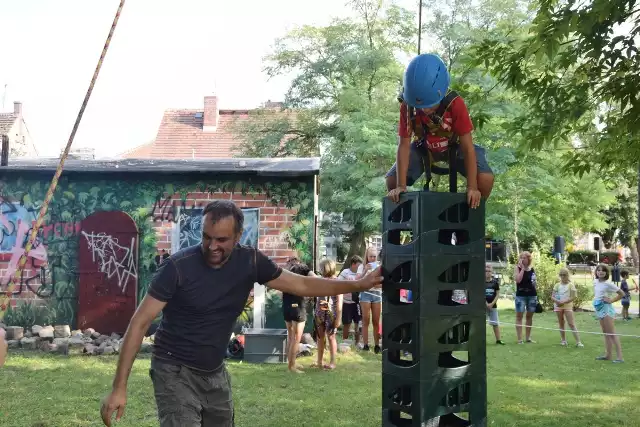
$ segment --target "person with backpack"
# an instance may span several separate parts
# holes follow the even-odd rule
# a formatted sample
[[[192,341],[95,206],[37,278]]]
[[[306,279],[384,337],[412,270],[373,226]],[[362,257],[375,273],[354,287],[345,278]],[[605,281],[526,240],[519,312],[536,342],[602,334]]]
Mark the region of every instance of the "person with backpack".
[[[435,162],[448,161],[448,150],[455,150],[455,165],[451,165],[467,179],[467,201],[471,208],[478,208],[481,198],[488,199],[493,186],[494,175],[486,159],[484,148],[473,144],[472,135],[473,125],[464,101],[456,92],[449,89],[450,77],[446,65],[436,54],[420,54],[412,60],[405,71],[403,90],[401,95],[400,118],[398,130],[399,142],[396,158],[396,162],[386,174],[388,197],[395,202],[399,201],[400,194],[407,191],[407,186],[412,186],[424,172],[429,183],[431,176],[431,164]]]

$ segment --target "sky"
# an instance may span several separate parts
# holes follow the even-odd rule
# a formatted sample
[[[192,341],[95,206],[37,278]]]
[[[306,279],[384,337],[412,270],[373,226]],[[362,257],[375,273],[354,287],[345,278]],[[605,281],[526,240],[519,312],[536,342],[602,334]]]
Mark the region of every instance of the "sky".
[[[325,25],[333,17],[344,17],[353,13],[343,0],[304,1],[296,0],[248,0],[232,2],[225,0],[128,0],[125,5],[98,79],[73,144],[74,148],[95,147],[97,157],[115,157],[124,151],[154,140],[164,110],[170,108],[202,108],[204,95],[217,94],[221,109],[238,109],[255,108],[267,100],[282,101],[290,80],[283,77],[270,80],[262,71],[263,57],[269,53],[275,40],[297,25]],[[85,95],[120,0],[0,0],[0,112],[12,112],[14,100],[23,102],[23,114],[40,156],[57,157],[66,144]],[[399,3],[412,8],[417,1],[406,0]]]

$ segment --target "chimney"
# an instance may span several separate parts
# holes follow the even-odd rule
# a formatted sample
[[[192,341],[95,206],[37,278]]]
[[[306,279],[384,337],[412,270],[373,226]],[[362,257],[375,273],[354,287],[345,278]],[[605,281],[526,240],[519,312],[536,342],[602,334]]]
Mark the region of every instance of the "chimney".
[[[203,128],[203,132],[215,132],[217,128],[219,116],[219,111],[217,103],[217,96],[213,95],[214,96],[204,96],[204,109]]]
[[[18,101],[15,101],[14,104],[14,114],[21,116],[22,114],[22,103]]]

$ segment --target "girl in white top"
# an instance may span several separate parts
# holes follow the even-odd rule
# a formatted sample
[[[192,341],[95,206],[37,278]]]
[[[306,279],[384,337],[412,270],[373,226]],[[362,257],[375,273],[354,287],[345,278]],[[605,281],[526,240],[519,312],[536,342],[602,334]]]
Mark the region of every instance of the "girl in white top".
[[[618,301],[624,297],[624,292],[611,282],[608,282],[609,276],[609,271],[607,265],[601,264],[596,267],[596,278],[594,282],[594,299],[593,303],[597,316],[600,321],[601,327],[604,334],[605,348],[605,355],[596,357],[596,360],[611,360],[613,346],[615,346],[617,355],[617,359],[613,360],[613,363],[623,363],[623,358],[621,344],[619,338],[616,334],[614,325],[615,311],[612,304]],[[618,294],[611,299],[612,294]]]

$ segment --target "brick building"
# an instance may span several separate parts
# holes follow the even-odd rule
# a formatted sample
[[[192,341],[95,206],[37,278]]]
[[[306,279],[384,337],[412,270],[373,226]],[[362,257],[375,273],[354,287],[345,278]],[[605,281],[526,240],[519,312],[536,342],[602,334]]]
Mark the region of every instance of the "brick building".
[[[14,102],[14,107],[13,112],[9,113],[0,112],[0,143],[4,138],[8,144],[8,155],[11,157],[36,157],[38,153],[30,134],[25,120],[23,116],[23,106],[21,102]]]
[[[188,160],[130,159],[105,161],[95,160],[68,160],[33,249],[29,252],[27,265],[12,298],[13,306],[19,300],[34,302],[34,316],[55,316],[56,320],[42,319],[35,323],[67,323],[80,328],[93,327],[98,330],[121,333],[146,290],[154,270],[164,255],[200,242],[202,209],[212,199],[231,199],[245,212],[245,222],[242,243],[258,247],[280,264],[295,252],[310,263],[314,260],[317,223],[317,182],[319,158],[297,159],[208,159]],[[4,291],[14,272],[57,165],[59,159],[11,159],[8,166],[0,168],[0,287]],[[276,301],[274,310],[279,314],[272,321],[277,323],[282,317]]]

